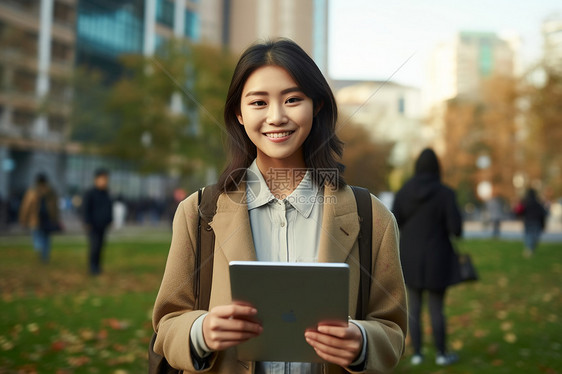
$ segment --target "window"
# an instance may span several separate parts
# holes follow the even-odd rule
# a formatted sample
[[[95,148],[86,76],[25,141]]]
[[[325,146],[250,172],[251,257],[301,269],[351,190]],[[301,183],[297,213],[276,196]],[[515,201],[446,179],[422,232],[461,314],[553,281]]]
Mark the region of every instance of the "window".
[[[35,87],[36,75],[30,72],[22,70],[17,70],[14,75],[13,85],[16,91],[20,93],[31,94],[35,92]]]
[[[489,76],[492,70],[493,62],[493,52],[491,44],[489,40],[482,40],[479,50],[479,71],[481,75],[485,77]]]
[[[400,96],[398,99],[398,113],[403,114],[405,114],[405,100],[403,96]]]
[[[55,22],[62,24],[69,27],[73,27],[74,12],[72,8],[68,5],[60,2],[55,2],[54,7],[54,18]]]
[[[199,19],[198,14],[190,10],[185,10],[185,20],[184,35],[193,41],[198,41],[199,37]]]
[[[26,128],[24,129],[29,129],[31,126],[34,119],[34,115],[28,112],[21,111],[16,109],[13,113],[13,124],[19,127]]]
[[[61,116],[55,115],[49,116],[49,122],[48,120],[49,126],[49,130],[56,133],[61,133],[64,131],[66,123],[67,122],[65,118]]]
[[[161,23],[173,29],[174,13],[174,5],[171,1],[167,0],[157,0],[156,16],[157,22]]]
[[[54,61],[65,62],[72,62],[71,59],[72,59],[71,50],[69,46],[54,40],[53,39],[51,46],[51,52],[52,58]]]

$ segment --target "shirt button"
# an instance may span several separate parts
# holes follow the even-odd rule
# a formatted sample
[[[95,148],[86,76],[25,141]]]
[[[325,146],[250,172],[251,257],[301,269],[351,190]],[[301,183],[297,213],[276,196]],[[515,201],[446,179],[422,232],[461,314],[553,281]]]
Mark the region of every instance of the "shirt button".
[[[285,226],[285,222],[281,222],[281,227],[284,227]]]

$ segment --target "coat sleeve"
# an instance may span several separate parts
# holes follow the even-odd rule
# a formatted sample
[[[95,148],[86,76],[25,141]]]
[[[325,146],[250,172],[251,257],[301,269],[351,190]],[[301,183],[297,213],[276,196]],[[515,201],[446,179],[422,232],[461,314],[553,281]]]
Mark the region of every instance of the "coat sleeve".
[[[398,250],[399,237],[398,228],[394,217],[377,199],[373,198],[373,224],[372,233],[373,255],[371,288],[369,300],[369,311],[365,321],[356,321],[364,327],[367,334],[367,352],[366,373],[375,373],[388,372],[395,368],[403,354],[405,346],[405,338],[407,331],[407,312],[406,294]]]
[[[197,194],[193,194],[178,205],[173,222],[173,232],[171,245],[163,278],[153,310],[153,327],[157,334],[157,338],[154,345],[154,351],[164,356],[172,367],[189,372],[197,371],[190,352],[190,329],[197,318],[206,312],[202,310],[194,310],[195,300],[193,291],[195,262],[195,244],[197,236]],[[213,354],[207,361],[208,367],[212,367],[217,355]]]
[[[19,216],[19,221],[21,225],[25,227],[29,227],[30,225],[31,217],[30,219],[31,211],[31,207],[34,193],[30,190],[28,190],[25,194],[20,207]]]

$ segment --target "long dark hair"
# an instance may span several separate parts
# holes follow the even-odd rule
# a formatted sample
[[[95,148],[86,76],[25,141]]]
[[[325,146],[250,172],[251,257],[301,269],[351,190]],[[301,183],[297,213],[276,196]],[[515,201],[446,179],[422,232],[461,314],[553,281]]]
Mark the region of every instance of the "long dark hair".
[[[337,118],[337,106],[332,92],[326,80],[317,66],[304,50],[291,40],[285,39],[277,39],[272,41],[254,44],[243,53],[234,71],[228,92],[224,112],[224,118],[226,129],[229,135],[228,142],[228,149],[230,156],[229,163],[219,178],[218,184],[221,191],[232,191],[237,189],[239,183],[243,181],[246,169],[257,156],[257,149],[247,135],[243,127],[239,122],[237,116],[240,112],[240,107],[242,92],[247,79],[254,71],[263,66],[270,65],[278,66],[286,70],[290,74],[304,94],[312,99],[315,114],[311,131],[303,145],[303,154],[306,167],[312,169],[313,180],[319,187],[328,184],[336,189],[345,185],[342,175],[343,167],[338,161],[342,155],[343,144],[336,134],[335,129]]]

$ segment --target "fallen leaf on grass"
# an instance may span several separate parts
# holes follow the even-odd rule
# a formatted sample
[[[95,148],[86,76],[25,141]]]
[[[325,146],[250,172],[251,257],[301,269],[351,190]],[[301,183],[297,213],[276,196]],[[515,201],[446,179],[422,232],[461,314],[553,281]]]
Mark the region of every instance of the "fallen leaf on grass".
[[[508,333],[504,335],[504,340],[509,343],[513,344],[514,343],[517,341],[517,336],[513,333]]]
[[[130,363],[134,362],[136,358],[135,358],[134,354],[130,353],[129,354],[117,357],[108,361],[108,365],[113,366],[120,365],[126,363]]]
[[[501,311],[498,311],[496,315],[498,319],[502,320],[506,318],[507,318],[508,312],[504,310],[499,310]]]
[[[107,339],[108,335],[108,334],[107,330],[103,329],[99,331],[97,335],[98,340],[103,340]]]
[[[58,340],[60,341],[56,341],[51,344],[51,350],[52,350],[56,352],[62,351],[65,348],[66,344],[62,341]]]
[[[38,372],[35,366],[35,364],[26,364],[22,366],[21,366],[18,371],[17,373],[20,374],[38,374]]]
[[[112,318],[104,320],[104,323],[114,330],[122,330],[127,329],[130,325],[131,324],[127,321],[123,320],[121,321],[115,318]]]
[[[81,329],[79,333],[80,337],[85,341],[89,341],[94,339],[95,337],[95,332],[90,329]]]
[[[555,323],[556,322],[558,318],[557,315],[553,314],[549,314],[547,318],[548,321],[552,323]]]
[[[503,365],[503,360],[499,359],[494,360],[492,362],[492,366],[499,366]]]
[[[458,339],[457,339],[451,342],[451,344],[452,348],[456,351],[458,351],[462,349],[463,345],[464,345],[462,340]]]
[[[26,326],[26,328],[27,330],[32,333],[37,333],[39,331],[39,327],[37,323],[31,323]]]
[[[498,353],[499,349],[499,345],[496,343],[492,343],[494,344],[489,345],[487,349],[487,353],[491,355],[494,355]]]
[[[478,338],[482,338],[488,335],[488,331],[480,329],[476,329],[474,333],[474,337]]]
[[[557,371],[554,369],[550,367],[545,366],[541,364],[540,363],[539,368],[540,370],[545,373],[550,374],[557,374]]]
[[[513,325],[513,323],[509,321],[506,321],[501,324],[501,330],[504,331],[508,331],[512,329]]]
[[[77,357],[69,357],[67,360],[68,364],[73,367],[79,367],[83,366],[91,361],[91,360],[89,357],[85,356],[79,356]]]
[[[115,345],[114,343],[112,347],[114,351],[119,352],[125,352],[127,349],[127,347],[123,345],[119,344],[116,343]]]
[[[13,349],[14,347],[14,343],[10,341],[5,341],[0,344],[0,345],[3,351],[9,351]]]

